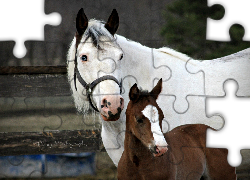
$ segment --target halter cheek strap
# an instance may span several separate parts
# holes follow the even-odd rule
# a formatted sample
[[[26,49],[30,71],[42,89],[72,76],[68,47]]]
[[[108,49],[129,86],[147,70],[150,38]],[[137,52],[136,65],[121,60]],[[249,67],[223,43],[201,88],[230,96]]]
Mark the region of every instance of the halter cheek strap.
[[[74,77],[74,83],[76,91],[77,91],[76,82],[76,78],[80,83],[86,90],[86,94],[89,102],[91,106],[95,111],[99,112],[98,108],[93,104],[93,90],[97,84],[98,85],[101,82],[107,80],[112,80],[116,82],[119,86],[120,90],[120,95],[122,92],[122,78],[120,82],[113,76],[109,75],[103,76],[95,80],[91,83],[86,83],[86,82],[81,76],[77,67],[77,58],[75,54],[75,60]]]

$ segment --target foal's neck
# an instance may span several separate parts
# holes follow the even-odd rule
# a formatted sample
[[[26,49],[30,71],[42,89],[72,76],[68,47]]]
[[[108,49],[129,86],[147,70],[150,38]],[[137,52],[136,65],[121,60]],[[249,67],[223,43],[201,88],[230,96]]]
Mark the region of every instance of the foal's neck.
[[[131,131],[127,131],[126,129],[125,142],[125,144],[124,151],[126,155],[130,160],[131,161],[137,166],[139,166],[140,162],[145,160],[150,159],[152,160],[153,156],[149,149],[145,147],[139,139],[133,135]]]

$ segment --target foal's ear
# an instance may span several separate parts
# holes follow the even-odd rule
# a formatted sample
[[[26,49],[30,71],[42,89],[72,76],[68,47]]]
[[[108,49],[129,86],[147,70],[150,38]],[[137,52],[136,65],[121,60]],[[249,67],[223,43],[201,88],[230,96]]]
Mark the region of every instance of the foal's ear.
[[[156,100],[161,92],[162,88],[162,79],[160,79],[157,84],[152,90],[150,93]]]
[[[82,36],[85,31],[87,28],[88,24],[88,20],[84,12],[83,8],[81,8],[78,12],[76,19],[76,26],[77,32],[79,36]]]
[[[105,28],[113,35],[115,34],[118,28],[119,24],[119,17],[117,12],[116,9],[113,9],[113,10],[106,24],[105,23]]]
[[[131,99],[134,103],[135,102],[138,100],[139,96],[139,90],[136,83],[131,87],[129,94],[130,101]]]

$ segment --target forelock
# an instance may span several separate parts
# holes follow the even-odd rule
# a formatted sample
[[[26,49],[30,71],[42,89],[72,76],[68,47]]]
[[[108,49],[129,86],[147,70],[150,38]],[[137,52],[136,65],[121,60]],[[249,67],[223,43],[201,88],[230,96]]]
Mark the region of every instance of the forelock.
[[[98,21],[93,19],[89,21],[89,23],[88,27],[85,32],[83,36],[83,43],[85,43],[90,37],[94,45],[97,49],[101,49],[101,48],[100,44],[106,42],[110,42],[114,41],[114,38],[108,31],[104,26],[104,22],[100,21]],[[99,38],[102,37],[102,39]]]

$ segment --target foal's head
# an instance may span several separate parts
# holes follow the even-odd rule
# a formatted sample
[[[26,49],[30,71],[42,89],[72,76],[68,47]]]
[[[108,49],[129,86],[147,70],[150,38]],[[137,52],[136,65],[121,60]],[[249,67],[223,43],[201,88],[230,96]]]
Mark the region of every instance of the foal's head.
[[[154,156],[160,156],[167,151],[167,143],[162,132],[162,121],[164,117],[162,110],[159,107],[156,101],[161,91],[162,87],[162,79],[160,79],[156,86],[155,86],[151,92],[144,92],[139,90],[136,84],[131,87],[129,94],[130,101],[127,107],[126,114],[126,130],[131,133],[138,139],[152,152]]]

